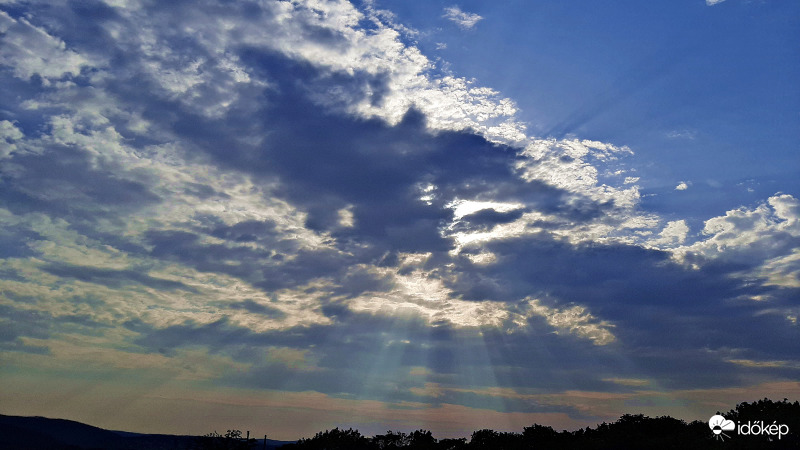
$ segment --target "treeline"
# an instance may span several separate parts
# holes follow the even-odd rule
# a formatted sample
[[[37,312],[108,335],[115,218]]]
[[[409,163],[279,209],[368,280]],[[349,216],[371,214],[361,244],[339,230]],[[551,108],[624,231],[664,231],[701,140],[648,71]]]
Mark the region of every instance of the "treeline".
[[[418,430],[411,433],[394,432],[368,437],[363,436],[357,430],[336,428],[318,433],[313,437],[282,446],[280,450],[377,450],[394,449],[417,450],[518,450],[541,449],[706,449],[710,448],[731,449],[800,449],[800,403],[786,400],[776,402],[766,398],[752,403],[742,403],[726,413],[719,413],[735,424],[760,423],[761,428],[773,425],[785,425],[788,432],[780,436],[768,432],[746,435],[738,434],[736,429],[714,434],[706,421],[694,421],[690,423],[666,416],[652,418],[647,416],[627,414],[612,423],[603,423],[593,428],[589,427],[573,431],[556,431],[552,427],[535,424],[524,428],[521,433],[511,432],[502,432],[486,429],[474,431],[469,439],[435,439],[430,431]]]

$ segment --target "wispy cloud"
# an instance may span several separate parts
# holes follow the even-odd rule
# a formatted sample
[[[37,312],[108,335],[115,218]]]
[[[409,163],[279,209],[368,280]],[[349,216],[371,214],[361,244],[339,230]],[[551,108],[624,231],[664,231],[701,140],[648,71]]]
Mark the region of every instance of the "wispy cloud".
[[[666,133],[666,136],[671,139],[685,139],[692,140],[696,138],[697,134],[696,130],[673,130]]]
[[[458,6],[445,7],[443,17],[453,22],[463,29],[472,29],[483,17],[477,14],[462,11]]]

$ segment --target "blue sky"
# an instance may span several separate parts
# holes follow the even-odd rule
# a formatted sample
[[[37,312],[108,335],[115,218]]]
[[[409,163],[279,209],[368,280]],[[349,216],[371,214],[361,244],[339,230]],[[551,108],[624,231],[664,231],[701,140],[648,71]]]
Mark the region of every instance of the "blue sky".
[[[691,180],[705,197],[691,202],[697,209],[686,211],[686,202],[663,198],[647,205],[657,209],[664,201],[670,204],[658,212],[667,213],[679,209],[686,215],[718,214],[745,202],[756,202],[777,190],[798,190],[796,149],[799,135],[797,109],[800,48],[786,44],[799,39],[797,6],[786,2],[730,2],[710,6],[698,1],[662,2],[618,2],[613,6],[590,1],[558,2],[502,2],[502,6],[480,2],[465,3],[460,6],[482,17],[472,28],[456,33],[457,23],[442,24],[437,10],[451,5],[446,2],[415,3],[398,1],[385,3],[404,21],[420,25],[420,47],[443,59],[449,69],[495,88],[516,101],[520,109],[518,116],[528,124],[531,133],[538,136],[575,136],[608,142],[624,143],[636,149],[639,156],[628,163],[642,174],[640,181],[644,193],[665,194],[681,180]]]
[[[426,428],[438,437],[463,436],[478,428],[518,431],[534,422],[569,429],[612,420],[627,412],[702,420],[743,400],[800,397],[800,189],[797,150],[800,139],[800,5],[783,1],[576,2],[238,1],[164,2],[113,0],[80,3],[0,0],[0,378],[0,413],[62,417],[120,430],[189,434],[236,427],[291,440],[334,426],[355,427],[368,434]]]

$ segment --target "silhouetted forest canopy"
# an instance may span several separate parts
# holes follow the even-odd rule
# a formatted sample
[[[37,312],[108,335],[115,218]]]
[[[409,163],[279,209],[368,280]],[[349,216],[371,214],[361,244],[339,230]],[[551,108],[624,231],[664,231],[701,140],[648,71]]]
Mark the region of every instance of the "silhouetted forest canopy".
[[[687,422],[667,416],[651,417],[640,414],[625,414],[613,423],[605,423],[572,431],[557,431],[549,426],[536,424],[526,427],[520,432],[506,432],[484,429],[474,431],[469,438],[435,438],[430,430],[418,430],[408,433],[391,431],[371,437],[363,436],[358,430],[333,428],[292,443],[251,438],[238,430],[228,430],[223,435],[215,431],[200,437],[138,434],[109,431],[72,421],[34,417],[0,416],[0,449],[48,449],[52,450],[119,449],[254,450],[279,448],[284,450],[499,450],[562,449],[756,449],[800,449],[800,401],[774,401],[767,398],[750,403],[745,402],[726,412],[716,412],[737,426],[715,435],[706,419]],[[773,433],[740,434],[740,425],[757,423],[758,430],[769,429]],[[779,437],[774,432],[780,424],[786,432]]]
[[[606,423],[573,431],[557,431],[549,426],[534,424],[523,429],[521,433],[513,432],[500,432],[488,429],[474,431],[469,439],[435,439],[430,431],[418,430],[411,433],[391,432],[369,438],[352,429],[343,430],[337,428],[317,433],[314,437],[300,440],[296,443],[282,446],[283,450],[381,450],[388,449],[431,450],[512,450],[545,449],[706,449],[710,448],[741,449],[773,448],[798,449],[800,445],[800,403],[786,400],[776,402],[766,398],[752,403],[742,403],[726,413],[717,412],[735,423],[759,422],[765,425],[786,424],[790,432],[779,439],[775,436],[759,435],[744,436],[729,432],[730,437],[720,440],[711,430],[707,421],[693,421],[689,423],[668,416],[650,417],[639,414],[625,414],[613,423]]]

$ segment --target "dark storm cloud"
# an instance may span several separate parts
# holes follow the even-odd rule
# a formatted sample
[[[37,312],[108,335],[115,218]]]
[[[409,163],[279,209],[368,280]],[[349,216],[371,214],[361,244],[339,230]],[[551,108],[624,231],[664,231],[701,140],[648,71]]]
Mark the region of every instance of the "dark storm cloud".
[[[450,244],[437,231],[451,217],[451,212],[440,207],[454,197],[522,201],[548,212],[566,215],[579,221],[593,214],[575,208],[574,195],[538,182],[525,182],[512,175],[517,149],[490,143],[477,135],[461,132],[443,132],[433,136],[425,128],[423,115],[410,111],[401,123],[393,127],[376,120],[366,120],[330,113],[308,99],[311,87],[317,92],[345,83],[342,74],[329,74],[263,50],[241,49],[242,61],[250,63],[250,68],[278,86],[267,90],[258,109],[232,107],[223,120],[206,118],[173,101],[166,100],[151,89],[132,89],[126,84],[108,86],[129,102],[140,105],[146,117],[165,125],[182,140],[208,152],[220,164],[269,180],[279,179],[277,194],[309,213],[307,224],[311,229],[336,231],[345,243],[348,238],[406,251],[446,250]],[[421,183],[434,183],[438,188],[436,204],[432,208],[419,200]],[[339,230],[338,210],[350,206],[355,218],[355,229]],[[381,76],[356,75],[350,81],[365,88],[382,84]]]
[[[333,291],[334,295],[344,295],[348,297],[353,298],[370,291],[384,292],[388,292],[392,290],[394,286],[391,276],[377,274],[369,270],[361,268],[356,268],[351,270],[338,281],[339,287]]]
[[[286,314],[280,310],[274,307],[260,303],[258,303],[250,299],[239,302],[235,302],[227,304],[222,304],[220,305],[235,310],[244,310],[256,314],[258,314],[277,319],[281,319],[286,317]]]
[[[124,179],[113,173],[111,168],[96,168],[85,150],[76,146],[54,145],[47,148],[40,154],[18,154],[0,170],[3,177],[0,187],[0,205],[17,214],[39,212],[58,217],[67,217],[76,222],[105,218],[115,220],[122,214],[129,213],[143,206],[159,202],[160,198],[151,192],[148,185],[139,180]]]
[[[0,232],[0,258],[18,258],[32,256],[36,253],[29,248],[27,244],[32,241],[45,239],[40,234],[32,230],[27,229],[23,227],[8,226]],[[13,271],[9,269],[8,276],[12,278],[16,277]],[[4,270],[0,269],[0,278],[5,278],[3,274]]]
[[[541,233],[527,237],[500,240],[487,244],[487,249],[501,256],[497,262],[486,266],[474,265],[462,260],[456,287],[463,285],[467,290],[474,275],[507,282],[492,293],[491,297],[500,300],[515,300],[532,294],[549,293],[568,302],[575,302],[601,308],[627,307],[632,304],[665,305],[699,308],[701,312],[712,305],[695,303],[694,298],[702,296],[712,296],[712,301],[755,291],[755,287],[745,290],[743,286],[728,279],[728,275],[741,267],[708,267],[701,272],[688,269],[671,261],[668,253],[632,245],[614,244],[570,244]],[[466,290],[464,298],[478,300],[484,299],[470,296]]]
[[[77,333],[85,336],[96,335],[104,328],[108,329],[109,325],[95,321],[91,316],[84,314],[67,314],[56,316],[46,312],[20,308],[8,305],[0,305],[0,350],[42,354],[49,354],[50,350],[46,345],[26,344],[23,339],[28,338],[44,340],[50,338],[59,333]]]
[[[152,288],[162,290],[174,290],[178,289],[197,293],[195,289],[180,282],[154,277],[144,274],[140,271],[132,270],[124,270],[104,269],[93,267],[64,264],[52,264],[41,267],[42,271],[64,278],[71,278],[76,280],[98,284],[113,288],[118,288],[129,285],[138,284]]]
[[[161,329],[156,329],[141,320],[132,320],[125,323],[124,327],[141,335],[133,342],[151,351],[157,351],[163,353],[170,353],[176,348],[184,346],[208,346],[212,351],[217,351],[228,346],[251,345],[263,345],[267,342],[248,329],[229,326],[227,319],[222,319],[216,322],[200,325],[190,322]]]
[[[275,222],[269,221],[243,221],[231,226],[223,225],[218,226],[211,230],[210,234],[216,237],[237,242],[255,242],[267,238],[274,238],[276,234]]]
[[[497,224],[502,224],[512,222],[520,218],[525,211],[522,208],[507,212],[499,212],[493,209],[483,209],[474,213],[466,215],[460,219],[470,223],[471,224],[476,226],[490,228]]]
[[[276,249],[256,249],[241,245],[204,244],[200,242],[201,235],[183,231],[159,231],[153,230],[146,233],[148,242],[152,245],[151,255],[161,259],[178,261],[202,271],[228,274],[250,282],[254,285],[269,291],[306,284],[310,280],[321,277],[342,277],[353,261],[351,257],[329,249],[311,250],[302,249],[293,251],[291,260],[285,261],[279,251],[284,243],[282,240],[274,241]],[[215,228],[209,231],[233,238],[233,242],[245,236],[245,244],[248,239],[254,238],[262,242],[269,240],[269,234],[240,233],[244,228],[254,232],[253,224],[238,228]],[[263,225],[254,226],[264,231]],[[288,241],[286,247],[295,247]]]
[[[231,247],[220,244],[213,244],[205,245],[200,242],[201,235],[183,231],[169,231],[151,230],[146,233],[147,242],[152,246],[151,255],[159,259],[179,261],[204,272],[212,272],[229,274],[247,281],[257,281],[259,270],[258,265],[261,260],[271,258],[271,252],[240,246]],[[237,261],[238,265],[226,264],[226,261]]]
[[[763,314],[764,304],[751,299],[755,296],[767,294],[773,307],[790,306],[800,293],[800,289],[768,287],[734,275],[749,267],[738,264],[712,263],[693,269],[676,263],[664,252],[625,245],[572,245],[539,236],[535,238],[509,239],[487,245],[498,257],[495,263],[479,266],[462,259],[452,281],[455,296],[468,300],[513,300],[528,296],[537,297],[551,307],[567,307],[574,304],[587,306],[591,313],[613,324],[611,331],[619,340],[617,344],[645,374],[672,388],[686,388],[693,386],[733,385],[746,379],[745,375],[752,372],[725,362],[738,352],[754,359],[790,360],[800,352],[800,343],[794,338],[798,328],[779,314]],[[711,349],[740,349],[732,351],[710,352]],[[549,349],[559,344],[550,342]],[[564,366],[564,359],[556,363]]]

